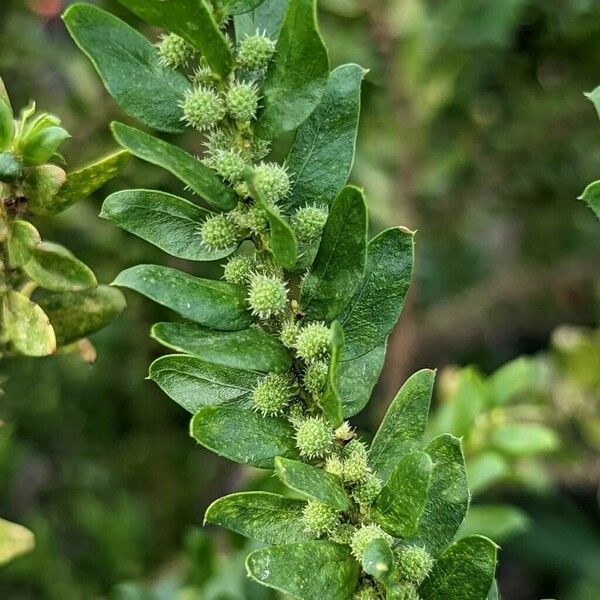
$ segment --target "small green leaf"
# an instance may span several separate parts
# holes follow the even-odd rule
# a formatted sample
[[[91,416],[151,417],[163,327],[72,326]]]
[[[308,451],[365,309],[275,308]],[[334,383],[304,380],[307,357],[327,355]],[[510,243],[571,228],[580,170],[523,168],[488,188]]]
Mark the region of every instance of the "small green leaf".
[[[292,175],[293,187],[290,196],[290,206],[297,207],[312,203],[329,204],[334,200],[339,190],[346,184],[353,166],[360,110],[360,96],[361,84],[366,71],[356,64],[346,64],[331,71],[325,92],[318,106],[306,121],[298,129],[286,161],[286,165]]]
[[[14,118],[12,110],[9,104],[0,96],[0,151],[7,150],[12,144],[15,131],[14,124]]]
[[[97,161],[68,174],[65,182],[59,189],[57,194],[47,202],[28,203],[28,207],[34,214],[48,216],[57,214],[65,210],[80,200],[86,198],[118,174],[127,162],[130,154],[126,151],[117,151]]]
[[[302,501],[284,497],[276,494],[258,491],[232,494],[221,498],[213,502],[206,511],[205,522],[224,527],[246,537],[270,544],[282,544],[305,541],[312,537],[306,532],[302,517],[303,509],[306,503]]]
[[[237,330],[247,328],[251,323],[249,312],[246,308],[244,289],[224,282],[198,278],[175,269],[154,265],[138,265],[121,272],[112,285],[130,288],[144,295],[152,300],[177,312],[184,317],[205,326],[223,330]]]
[[[147,39],[121,20],[107,12],[89,4],[77,4],[68,8],[63,18],[70,34],[76,43],[92,62],[107,89],[124,111],[157,130],[173,133],[183,132],[181,101],[191,85],[184,75],[161,64],[157,50]]]
[[[151,364],[149,372],[149,379],[153,380],[167,395],[192,414],[198,411],[201,407],[209,405],[217,405],[229,403],[244,406],[250,406],[251,394],[259,379],[260,375],[254,372],[211,364],[195,357],[184,355],[167,355],[159,358]]]
[[[328,600],[347,600],[356,585],[358,576],[358,564],[352,557],[348,547],[328,541],[313,541],[262,548],[253,552],[247,557],[246,565],[249,576],[262,584],[304,600],[324,600],[324,589]]]
[[[351,360],[340,362],[338,384],[343,404],[343,412],[346,419],[360,412],[368,401],[384,364],[386,352],[386,345],[385,343],[365,354]]]
[[[237,15],[249,12],[261,5],[266,0],[217,0],[218,7],[225,15]]]
[[[66,130],[58,126],[50,126],[43,128],[36,133],[26,137],[24,141],[21,154],[22,154],[23,162],[27,165],[39,165],[46,162],[54,156],[61,144],[71,136]]]
[[[593,104],[600,118],[600,86],[597,86],[592,92],[584,94]]]
[[[521,457],[534,456],[555,451],[560,445],[560,440],[556,433],[548,427],[539,423],[504,423],[498,425],[492,433],[490,442],[497,450],[512,457]]]
[[[518,507],[510,505],[494,504],[479,505],[471,506],[464,522],[459,530],[458,537],[465,537],[474,534],[481,534],[497,541],[501,541],[522,533],[527,530],[530,520],[526,513]]]
[[[122,4],[143,20],[177,34],[202,51],[203,56],[213,70],[224,78],[228,75],[232,68],[233,60],[229,46],[213,16],[212,10],[206,0],[178,0],[174,2],[164,2],[164,0],[118,0]]]
[[[419,588],[419,595],[424,600],[480,600],[485,599],[493,583],[496,568],[497,556],[497,546],[490,540],[481,536],[472,536],[460,540],[451,545],[437,560],[429,576]]]
[[[418,446],[422,438],[426,427],[435,376],[435,371],[424,369],[414,374],[406,381],[393,400],[372,442],[370,452],[370,463],[382,480],[386,482],[400,459]]]
[[[60,189],[66,183],[67,177],[65,171],[56,165],[48,164],[44,164],[27,170],[22,192],[27,199],[27,209],[33,214],[39,215],[48,214],[49,207],[54,207]]]
[[[384,231],[370,241],[368,248],[365,274],[352,299],[346,307],[340,318],[346,337],[345,360],[350,360],[370,351],[383,343],[399,319],[412,276],[414,257],[414,234],[403,228],[391,228]]]
[[[411,537],[416,533],[419,520],[423,512],[431,479],[433,466],[431,458],[425,453],[419,451],[406,455],[400,460],[390,478],[375,501],[372,510],[372,519],[386,531],[395,537],[404,538]]]
[[[28,356],[46,356],[52,354],[56,351],[56,337],[48,317],[40,306],[31,301],[28,297],[14,290],[9,290],[4,296],[2,305],[3,313],[3,336],[19,351]]]
[[[259,117],[256,127],[257,134],[264,139],[273,139],[288,131],[294,130],[311,114],[319,102],[326,86],[329,69],[329,62],[326,49],[317,27],[316,16],[316,0],[289,0],[285,17],[278,40],[274,59],[269,66],[261,91],[264,108]]]
[[[234,20],[236,39],[239,42],[247,36],[253,36],[257,31],[262,32],[268,37],[274,40],[278,38],[287,8],[288,0],[266,0],[253,10],[243,14],[235,15]]]
[[[1,77],[0,78],[0,100],[1,100],[6,103],[8,107],[12,110],[11,105],[10,99],[8,94],[4,83]],[[278,2],[280,0],[274,0]]]
[[[362,567],[365,572],[375,578],[383,582],[387,581],[392,573],[394,568],[394,555],[388,543],[384,540],[380,538],[374,540],[368,544],[363,553],[362,558]]]
[[[291,356],[289,352],[281,343],[276,336],[272,335],[257,327],[253,327],[235,332],[225,332],[204,328],[195,324],[181,323],[158,323],[153,326],[151,335],[157,341],[174,350],[191,354],[211,363],[240,369],[264,372],[282,372],[288,370],[291,366]]]
[[[209,261],[221,259],[235,251],[235,246],[222,250],[210,250],[201,243],[199,232],[202,223],[212,213],[188,201],[173,195],[158,191],[148,190],[125,190],[113,194],[104,201],[100,217],[111,221],[123,229],[155,245],[164,251],[178,258],[199,261]]]
[[[338,384],[340,363],[343,351],[344,341],[344,337],[343,330],[339,322],[334,321],[331,326],[331,347],[326,386],[325,391],[320,401],[321,407],[325,416],[335,428],[340,426],[343,420],[343,413],[342,398],[340,394]]]
[[[10,263],[17,267],[23,267],[31,258],[31,250],[36,246],[41,243],[41,238],[38,231],[32,224],[27,221],[16,219],[11,225],[7,245],[8,254]]]
[[[470,497],[465,471],[464,457],[460,441],[456,438],[448,434],[442,434],[431,441],[425,449],[433,461],[433,468],[430,487],[428,492],[424,510],[419,523],[418,536],[426,548],[432,555],[436,556],[451,542],[462,523],[467,513]],[[486,593],[489,588],[490,582],[486,589]]]
[[[84,338],[104,328],[118,316],[126,307],[124,295],[117,289],[102,285],[97,287],[79,291],[67,292],[44,292],[37,300],[40,306],[48,316],[56,334],[58,345],[63,346]]]
[[[584,191],[579,198],[585,202],[600,220],[600,181],[595,181],[587,186]],[[598,95],[600,96],[600,88],[597,88]],[[595,104],[598,106],[600,104]]]
[[[167,143],[155,137],[118,122],[113,122],[111,126],[116,141],[136,157],[165,169],[170,172],[188,186],[196,194],[202,198],[212,207],[218,210],[230,210],[236,206],[238,199],[234,191],[228,187],[224,183],[213,170],[207,167],[199,160],[176,146]]]
[[[339,315],[351,298],[365,271],[365,266],[367,239],[367,207],[362,193],[358,188],[347,186],[341,190],[334,201],[329,214],[316,258],[301,287],[300,302],[303,311],[309,319],[330,321]]]
[[[31,531],[20,525],[0,518],[0,566],[6,564],[15,558],[32,550],[35,545],[35,540],[34,535]]]
[[[280,480],[291,489],[309,498],[318,500],[341,511],[350,509],[350,500],[344,488],[340,478],[324,470],[302,462],[276,457],[275,462],[275,471]]]
[[[267,203],[262,195],[257,190],[253,183],[253,175],[250,170],[247,179],[252,195],[258,205],[265,213],[269,222],[270,228],[270,249],[277,263],[286,268],[291,269],[296,263],[298,252],[298,245],[294,234],[290,226],[277,210]]]
[[[276,456],[291,458],[298,458],[298,451],[295,444],[294,430],[285,418],[268,418],[252,410],[247,410],[229,406],[207,406],[199,409],[192,419],[190,433],[199,443],[217,454],[239,463],[252,465],[261,468],[273,468],[273,461]]]

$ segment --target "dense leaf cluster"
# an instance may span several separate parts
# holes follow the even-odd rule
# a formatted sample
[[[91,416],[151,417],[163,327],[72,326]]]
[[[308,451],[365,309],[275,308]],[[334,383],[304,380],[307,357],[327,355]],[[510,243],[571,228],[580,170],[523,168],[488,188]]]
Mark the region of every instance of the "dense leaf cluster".
[[[400,316],[413,270],[413,233],[403,228],[389,228],[369,241],[366,203],[361,189],[346,185],[353,163],[364,70],[356,64],[343,65],[330,72],[327,53],[317,27],[315,0],[238,1],[214,6],[204,0],[189,0],[167,5],[159,0],[120,0],[135,14],[170,31],[156,46],[119,19],[91,5],[73,5],[64,16],[71,35],[95,65],[106,86],[125,111],[159,131],[178,132],[190,127],[203,133],[204,157],[199,159],[169,143],[119,122],[112,125],[116,139],[127,151],[176,175],[207,207],[155,190],[125,190],[107,198],[101,215],[178,258],[203,261],[230,258],[224,266],[224,282],[205,279],[159,265],[139,265],[122,272],[115,282],[178,312],[186,321],[154,325],[153,338],[179,353],[158,358],[150,367],[150,377],[173,399],[193,414],[190,433],[203,446],[236,462],[273,470],[291,495],[251,492],[223,497],[209,507],[205,519],[270,545],[247,556],[248,574],[261,583],[300,598],[485,599],[494,579],[497,546],[477,535],[451,543],[468,510],[469,495],[460,440],[444,433],[425,445],[423,439],[435,373],[422,370],[407,381],[394,400],[369,449],[346,420],[365,407],[382,367],[388,335]],[[284,165],[266,161],[271,142],[291,130],[296,132]]]

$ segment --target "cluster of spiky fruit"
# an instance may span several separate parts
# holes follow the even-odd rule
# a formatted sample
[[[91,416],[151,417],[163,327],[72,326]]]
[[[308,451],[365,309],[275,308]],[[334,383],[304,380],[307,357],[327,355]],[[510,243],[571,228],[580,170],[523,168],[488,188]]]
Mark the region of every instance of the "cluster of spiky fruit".
[[[298,287],[290,285],[282,268],[276,265],[269,252],[270,242],[269,224],[262,202],[282,215],[294,185],[285,166],[264,160],[269,152],[269,144],[255,135],[254,124],[260,104],[259,84],[275,51],[275,43],[259,33],[243,39],[236,49],[236,69],[228,81],[224,81],[212,72],[204,60],[181,39],[171,35],[164,38],[158,47],[164,64],[176,68],[188,67],[194,59],[200,64],[191,76],[194,86],[182,103],[183,119],[188,125],[205,134],[205,163],[240,197],[233,211],[208,217],[199,227],[201,243],[210,250],[223,251],[236,248],[246,239],[254,245],[253,253],[237,251],[224,265],[224,280],[245,289],[248,308],[260,328],[278,337],[293,355],[293,366],[286,372],[264,374],[252,391],[253,408],[265,417],[286,417],[295,429],[295,442],[302,459],[339,477],[353,502],[351,510],[341,512],[318,500],[308,501],[303,512],[303,522],[307,533],[316,538],[324,537],[349,546],[359,563],[365,549],[373,540],[380,539],[394,547],[399,543],[370,520],[370,508],[382,489],[382,482],[370,468],[367,449],[346,421],[335,430],[324,415],[320,404],[328,387],[332,333],[327,323],[306,321],[290,292]],[[430,570],[432,561],[425,551],[408,545],[398,550],[399,599],[418,600],[416,588]],[[317,243],[320,239],[328,216],[327,207],[309,204],[286,216],[299,242],[306,245]],[[382,597],[377,582],[364,575],[354,595],[356,600],[374,600]],[[261,195],[261,202],[255,202],[254,193]]]

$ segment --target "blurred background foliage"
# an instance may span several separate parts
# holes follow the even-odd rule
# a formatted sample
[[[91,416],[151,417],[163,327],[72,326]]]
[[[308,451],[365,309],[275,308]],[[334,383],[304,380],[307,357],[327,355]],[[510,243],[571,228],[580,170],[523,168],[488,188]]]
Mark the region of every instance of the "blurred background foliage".
[[[321,22],[334,65],[355,61],[371,69],[363,93],[363,114],[354,179],[365,187],[370,202],[373,231],[398,223],[418,230],[416,279],[403,318],[391,341],[386,370],[369,410],[360,416],[359,425],[368,437],[400,383],[418,367],[440,367],[433,428],[464,434],[476,509],[465,528],[491,532],[502,540],[500,586],[506,600],[554,597],[564,600],[596,600],[600,595],[599,485],[600,481],[600,335],[597,331],[600,230],[591,212],[576,197],[600,172],[600,128],[592,106],[581,94],[600,83],[600,2],[590,0],[320,0]],[[0,404],[0,516],[29,526],[37,535],[37,549],[0,570],[0,597],[14,599],[232,600],[272,598],[271,593],[245,582],[241,542],[221,532],[204,533],[199,527],[209,501],[240,486],[240,481],[269,488],[274,483],[196,448],[187,435],[187,415],[144,379],[147,365],[160,351],[148,338],[149,324],[165,317],[160,308],[130,294],[128,311],[94,339],[99,360],[91,367],[75,357],[3,362],[4,393]],[[65,152],[71,168],[112,148],[107,122],[123,117],[67,34],[59,17],[65,0],[1,0],[0,5],[0,71],[17,106],[35,97],[40,107],[59,114],[73,137]],[[133,161],[127,172],[102,193],[42,225],[50,238],[65,242],[107,283],[123,268],[142,262],[174,264],[174,260],[96,217],[105,193],[123,187],[158,187],[181,195],[178,184],[155,168]],[[96,1],[136,25],[140,24],[112,0]],[[182,143],[199,152],[193,136]],[[218,269],[187,264],[186,270]]]

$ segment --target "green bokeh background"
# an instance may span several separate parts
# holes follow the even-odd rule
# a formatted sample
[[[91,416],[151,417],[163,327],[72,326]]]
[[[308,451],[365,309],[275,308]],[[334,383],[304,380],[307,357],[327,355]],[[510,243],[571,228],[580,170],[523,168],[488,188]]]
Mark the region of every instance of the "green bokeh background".
[[[416,277],[406,311],[392,339],[386,369],[370,406],[357,420],[368,436],[403,379],[418,368],[473,363],[486,373],[518,355],[543,351],[554,328],[563,323],[597,326],[600,265],[600,225],[577,197],[589,181],[600,178],[600,125],[592,106],[582,95],[600,83],[600,2],[589,0],[321,0],[321,21],[333,65],[355,61],[370,69],[363,91],[363,116],[353,179],[365,188],[369,199],[373,232],[396,223],[418,230]],[[148,337],[150,324],[167,316],[163,310],[130,293],[128,310],[111,326],[93,338],[99,357],[92,367],[75,357],[5,361],[1,366],[4,394],[0,401],[0,417],[8,423],[0,431],[0,515],[31,527],[37,535],[37,550],[0,570],[0,597],[9,599],[170,598],[228,599],[273,597],[253,586],[242,587],[243,571],[236,549],[240,543],[214,531],[215,550],[198,528],[210,500],[240,487],[253,475],[202,450],[187,436],[188,416],[144,378],[150,361],[162,352]],[[64,153],[74,167],[113,148],[107,125],[112,118],[125,119],[64,30],[59,14],[66,3],[60,0],[3,0],[0,4],[0,71],[17,107],[34,97],[41,108],[59,114],[73,136]],[[586,483],[568,486],[558,479],[544,494],[508,488],[494,492],[525,508],[532,519],[530,530],[503,544],[499,577],[505,599],[593,600],[600,596],[597,476]],[[38,221],[45,238],[64,242],[94,269],[102,282],[110,282],[121,269],[142,262],[156,262],[218,277],[220,267],[181,263],[96,217],[102,200],[110,191],[127,187],[155,187],[183,195],[179,182],[138,161],[104,190],[52,220]],[[96,2],[139,26],[116,2]],[[197,137],[178,140],[191,150],[200,151]],[[143,27],[152,38],[159,32]]]

